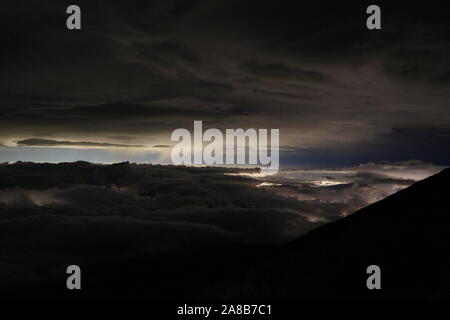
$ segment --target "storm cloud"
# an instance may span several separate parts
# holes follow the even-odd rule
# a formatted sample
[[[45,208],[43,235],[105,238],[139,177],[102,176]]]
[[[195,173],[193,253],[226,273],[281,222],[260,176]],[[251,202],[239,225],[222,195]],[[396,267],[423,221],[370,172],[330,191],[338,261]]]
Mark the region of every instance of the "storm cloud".
[[[93,3],[81,1],[83,29],[73,33],[65,29],[65,6],[55,1],[46,2],[30,1],[26,5],[6,4],[2,5],[0,99],[0,134],[4,145],[14,146],[14,141],[41,139],[60,141],[92,141],[113,148],[117,145],[170,145],[170,131],[180,127],[191,127],[193,120],[203,120],[207,127],[281,128],[281,146],[299,149],[298,155],[282,154],[281,163],[317,161],[317,150],[332,157],[330,161],[340,165],[386,160],[396,161],[414,158],[444,164],[449,155],[429,151],[426,145],[416,147],[403,132],[420,133],[435,150],[444,150],[449,143],[448,135],[441,135],[450,129],[448,77],[450,48],[447,39],[449,28],[448,18],[436,1],[428,2],[426,7],[409,3],[406,9],[402,4],[383,1],[378,3],[383,13],[382,30],[370,31],[365,28],[366,8],[369,3],[354,0],[346,4],[323,2],[294,4],[285,2],[247,1],[158,1],[117,3],[113,1]]]

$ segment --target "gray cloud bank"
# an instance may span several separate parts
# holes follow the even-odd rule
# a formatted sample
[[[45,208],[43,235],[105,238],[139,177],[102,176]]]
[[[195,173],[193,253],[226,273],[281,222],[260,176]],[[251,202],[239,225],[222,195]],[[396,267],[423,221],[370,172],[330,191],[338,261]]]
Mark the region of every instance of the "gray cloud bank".
[[[17,286],[24,282],[37,282],[52,278],[61,267],[75,262],[89,266],[115,261],[171,254],[187,254],[215,250],[222,247],[271,246],[283,244],[324,223],[335,220],[413,183],[417,179],[436,172],[440,169],[424,163],[382,164],[368,164],[338,172],[321,174],[321,181],[334,181],[348,177],[349,182],[341,185],[316,187],[302,175],[296,177],[297,182],[285,178],[292,176],[292,172],[271,181],[281,183],[279,187],[257,187],[262,181],[224,173],[237,173],[241,169],[209,168],[139,165],[124,163],[112,165],[96,165],[84,162],[53,164],[18,163],[0,165],[0,232],[2,239],[0,246],[0,278],[5,288]],[[246,170],[253,174],[257,170]]]
[[[266,181],[274,185],[266,187],[271,189],[277,194],[299,200],[309,209],[304,210],[310,221],[330,222],[340,217],[348,215],[368,205],[383,199],[392,194],[418,181],[426,178],[443,170],[445,166],[439,166],[415,160],[399,162],[368,163],[342,169],[316,170],[287,169],[280,171],[277,175],[265,178]]]
[[[174,253],[185,254],[227,246],[272,245],[286,242],[314,227],[301,213],[297,202],[254,187],[254,181],[245,178],[223,175],[233,170],[214,168],[197,168],[124,164],[108,165],[95,165],[83,162],[62,164],[44,164],[22,163],[0,165],[0,232],[2,239],[0,246],[0,277],[3,288],[16,287],[23,281],[45,281],[69,261],[91,266],[112,261]],[[43,275],[39,270],[46,270]]]

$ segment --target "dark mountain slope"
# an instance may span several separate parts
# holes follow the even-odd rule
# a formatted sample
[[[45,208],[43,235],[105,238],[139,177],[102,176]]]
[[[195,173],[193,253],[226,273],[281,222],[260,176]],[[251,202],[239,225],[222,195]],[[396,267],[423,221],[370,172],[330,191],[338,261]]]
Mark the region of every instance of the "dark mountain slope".
[[[385,199],[360,210],[349,217],[321,227],[303,236],[286,246],[263,266],[248,278],[240,294],[269,298],[435,298],[448,297],[450,285],[450,169],[446,169],[440,173],[419,182]],[[381,268],[381,290],[368,290],[366,286],[367,277],[366,268],[373,263]]]

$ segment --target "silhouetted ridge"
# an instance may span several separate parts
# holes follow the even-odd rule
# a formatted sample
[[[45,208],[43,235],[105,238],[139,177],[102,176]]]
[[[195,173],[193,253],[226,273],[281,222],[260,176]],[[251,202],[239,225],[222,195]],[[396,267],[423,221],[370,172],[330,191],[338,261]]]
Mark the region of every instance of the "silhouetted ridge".
[[[450,169],[445,169],[440,173],[423,180],[359,211],[350,216],[316,229],[294,241],[282,249],[280,253],[248,279],[245,290],[259,297],[296,298],[300,297],[309,298],[335,297],[340,298],[413,298],[442,297],[442,292],[447,292],[450,287],[450,213],[448,202],[450,197]],[[374,264],[381,267],[381,290],[368,290],[366,286],[366,268]]]

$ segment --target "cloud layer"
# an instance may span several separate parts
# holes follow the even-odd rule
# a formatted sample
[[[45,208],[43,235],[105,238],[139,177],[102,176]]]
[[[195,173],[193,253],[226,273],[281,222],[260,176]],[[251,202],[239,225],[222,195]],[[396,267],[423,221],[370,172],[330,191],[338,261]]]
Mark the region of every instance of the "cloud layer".
[[[272,245],[286,242],[314,227],[299,211],[298,203],[254,187],[254,182],[245,178],[224,175],[229,170],[210,168],[192,168],[121,164],[106,166],[79,162],[70,164],[45,164],[17,163],[13,165],[1,165],[0,198],[0,231],[2,235],[0,261],[0,277],[4,287],[19,285],[21,281],[38,281],[52,276],[53,271],[72,261],[91,266],[111,261],[173,253],[179,254],[219,248],[225,246]],[[38,270],[46,270],[43,276]]]
[[[75,262],[88,266],[95,266],[114,261],[125,261],[131,259],[153,258],[169,254],[193,254],[221,250],[220,248],[250,248],[256,246],[269,247],[286,243],[320,225],[337,219],[412,184],[415,180],[437,172],[440,168],[419,162],[395,164],[368,164],[339,171],[318,172],[304,171],[280,172],[278,177],[261,177],[256,180],[241,176],[239,169],[138,165],[125,163],[110,165],[96,165],[84,162],[55,164],[37,164],[20,162],[12,165],[0,164],[0,232],[2,239],[0,246],[0,277],[4,288],[19,286],[22,282],[31,283],[50,280],[64,266]],[[245,174],[256,174],[257,170],[248,169]]]

